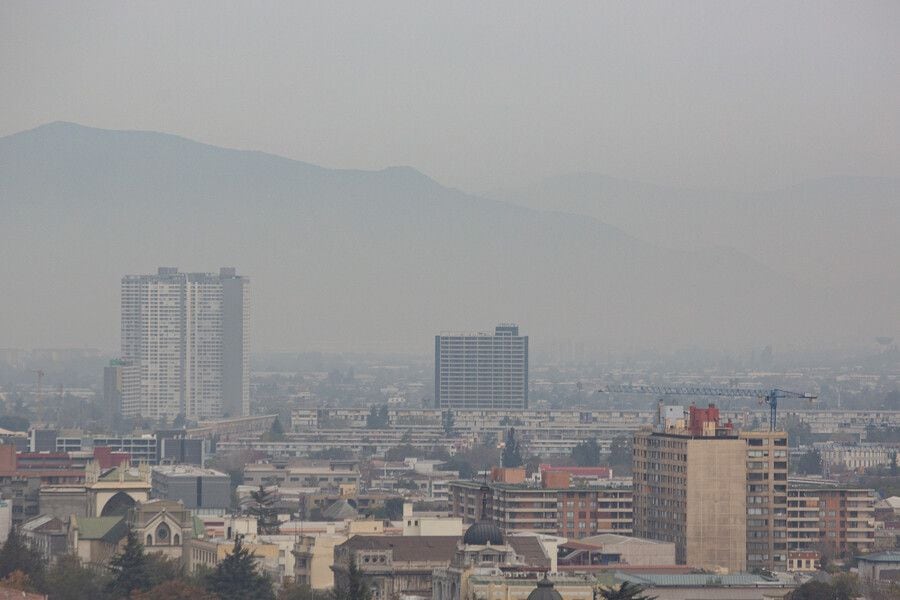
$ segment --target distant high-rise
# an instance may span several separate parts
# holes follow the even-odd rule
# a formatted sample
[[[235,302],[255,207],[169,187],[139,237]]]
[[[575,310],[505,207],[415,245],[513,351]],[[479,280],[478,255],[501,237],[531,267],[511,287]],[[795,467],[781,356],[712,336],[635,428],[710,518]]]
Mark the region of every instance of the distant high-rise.
[[[140,400],[134,408],[123,407],[123,416],[173,419],[180,413],[193,420],[246,415],[249,411],[249,366],[247,357],[249,313],[249,280],[236,275],[234,268],[223,268],[218,275],[205,273],[179,273],[177,268],[161,267],[156,275],[129,275],[122,278],[121,301],[122,357],[140,369]]]
[[[435,336],[435,406],[439,408],[522,410],[528,408],[528,336],[520,336],[518,326],[513,324],[502,324],[497,326],[493,335],[489,333],[447,334]]]
[[[112,360],[108,366],[104,367],[104,380],[103,389],[104,407],[108,424],[114,426],[123,414],[135,414],[139,412],[140,400],[140,370],[138,366],[130,362],[122,360]]]

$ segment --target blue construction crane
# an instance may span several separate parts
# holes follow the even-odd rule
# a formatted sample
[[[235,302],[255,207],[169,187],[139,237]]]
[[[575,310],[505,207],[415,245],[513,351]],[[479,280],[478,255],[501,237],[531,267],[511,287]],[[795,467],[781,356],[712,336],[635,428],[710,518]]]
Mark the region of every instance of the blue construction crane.
[[[764,403],[768,404],[770,411],[770,431],[775,431],[776,427],[777,409],[779,399],[794,398],[806,399],[810,401],[816,400],[818,396],[808,393],[795,392],[778,389],[756,389],[721,387],[683,386],[651,386],[611,385],[597,392],[604,393],[614,393],[660,395],[716,396],[723,397],[755,397],[759,399],[760,404]]]

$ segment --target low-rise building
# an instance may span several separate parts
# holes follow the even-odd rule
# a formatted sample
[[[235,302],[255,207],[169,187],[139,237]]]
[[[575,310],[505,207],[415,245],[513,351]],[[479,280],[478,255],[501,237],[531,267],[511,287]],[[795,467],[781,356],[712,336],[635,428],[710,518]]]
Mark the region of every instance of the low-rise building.
[[[85,517],[73,516],[69,522],[68,527],[67,540],[69,553],[77,556],[83,565],[99,569],[108,567],[109,562],[123,546],[127,534],[128,526],[125,517],[120,516],[106,517]]]
[[[463,535],[463,524],[461,518],[448,516],[445,512],[439,513],[414,511],[412,503],[404,503],[403,507],[402,526],[404,536],[452,536],[459,537]]]
[[[567,541],[559,546],[559,570],[580,572],[586,567],[617,565],[628,566],[668,566],[676,564],[674,543],[657,541],[612,534],[604,534],[577,540]]]
[[[833,468],[836,467],[858,472],[877,467],[886,467],[897,462],[897,449],[880,444],[862,443],[853,445],[839,444],[832,442],[814,444],[821,456],[823,464]]]
[[[335,586],[347,585],[350,561],[354,561],[376,600],[388,600],[396,597],[411,596],[432,598],[432,577],[435,569],[448,567],[459,540],[458,536],[420,536],[414,537],[392,536],[354,536],[345,542],[335,547],[333,571]]]
[[[860,578],[872,582],[890,581],[895,582],[900,580],[900,552],[893,551],[861,556],[857,556],[857,561]]]
[[[626,582],[643,587],[643,593],[658,600],[772,600],[785,598],[799,585],[791,578],[768,577],[746,573],[727,574],[709,573],[678,574],[632,573],[616,572],[615,577],[618,583]]]
[[[58,558],[67,553],[67,528],[64,522],[57,518],[49,515],[40,515],[36,517],[26,521],[21,525],[20,530],[27,543],[40,554],[46,563],[51,564],[55,563]]]
[[[191,510],[196,514],[215,514],[225,512],[231,505],[231,481],[229,475],[215,470],[185,465],[155,466],[152,471],[151,494],[154,498],[181,501],[184,507]]]
[[[326,532],[301,535],[298,538],[293,551],[294,557],[294,581],[299,584],[308,586],[316,590],[323,590],[333,588],[334,584],[334,575],[332,569],[335,547],[347,541],[347,536],[343,533],[336,533],[334,525],[331,525]]]
[[[506,532],[527,531],[556,535],[567,538],[582,538],[604,533],[631,534],[633,525],[632,488],[572,485],[567,472],[559,471],[542,477],[541,484],[464,481],[455,481],[450,484],[450,510],[452,515],[463,519],[466,524],[490,518]]]
[[[323,491],[335,491],[347,486],[358,489],[360,478],[359,470],[356,461],[297,461],[282,467],[272,464],[255,464],[247,465],[244,470],[244,485],[277,485],[281,488],[304,487],[316,487]]]
[[[788,488],[788,515],[787,540],[789,552],[800,551],[815,551],[824,552],[836,557],[844,557],[857,553],[871,552],[875,543],[875,523],[874,514],[875,490],[832,487],[807,487],[791,484]]]

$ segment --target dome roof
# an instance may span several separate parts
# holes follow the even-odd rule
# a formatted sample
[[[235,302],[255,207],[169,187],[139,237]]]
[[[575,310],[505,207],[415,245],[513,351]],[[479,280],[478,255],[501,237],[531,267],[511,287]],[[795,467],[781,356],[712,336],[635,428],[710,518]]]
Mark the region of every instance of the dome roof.
[[[466,531],[463,537],[463,543],[467,545],[503,545],[504,539],[502,530],[495,524],[489,521],[478,521],[470,526]]]
[[[531,592],[527,598],[527,600],[562,600],[562,597],[560,593],[554,589],[553,583],[545,577],[539,581],[536,588]]]

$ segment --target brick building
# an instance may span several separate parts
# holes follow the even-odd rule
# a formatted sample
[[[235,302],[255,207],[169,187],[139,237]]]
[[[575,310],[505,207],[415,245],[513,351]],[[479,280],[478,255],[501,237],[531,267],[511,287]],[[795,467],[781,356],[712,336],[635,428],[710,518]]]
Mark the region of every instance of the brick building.
[[[541,485],[500,481],[483,482],[469,481],[456,481],[450,483],[450,506],[452,515],[463,519],[466,524],[482,520],[491,520],[506,532],[527,531],[557,535],[569,538],[582,538],[603,533],[631,534],[632,530],[632,492],[630,488],[599,487],[573,484],[566,471],[556,471],[543,475]],[[494,479],[509,479],[508,474],[494,473]]]

